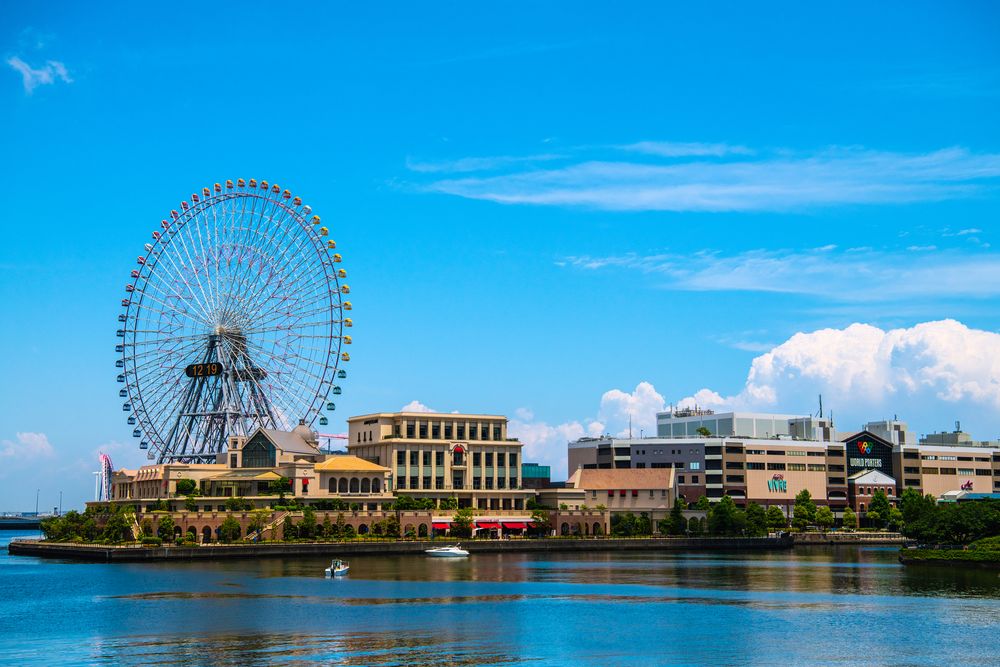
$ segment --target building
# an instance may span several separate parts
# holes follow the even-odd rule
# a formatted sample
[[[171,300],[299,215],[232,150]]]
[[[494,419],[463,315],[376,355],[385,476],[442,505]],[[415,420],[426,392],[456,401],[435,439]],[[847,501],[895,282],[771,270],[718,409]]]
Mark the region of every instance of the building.
[[[657,425],[657,436],[668,438],[702,437],[706,430],[708,435],[719,437],[736,437],[765,439],[782,436],[793,436],[793,428],[805,439],[824,440],[819,435],[825,435],[828,442],[833,437],[832,424],[829,419],[820,419],[807,416],[741,412],[716,413],[712,410],[696,408],[675,408],[656,415]]]
[[[535,495],[532,489],[523,489],[521,475],[521,442],[507,436],[507,418],[499,415],[443,414],[416,412],[362,414],[348,419],[348,452],[361,458],[391,469],[395,494],[432,499],[439,505],[442,500],[456,498],[458,506],[488,511],[525,511],[527,499]]]
[[[290,432],[259,429],[247,437],[230,437],[228,452],[220,453],[215,464],[194,464],[172,463],[144,466],[136,470],[119,469],[112,474],[111,502],[129,502],[141,509],[148,509],[166,500],[178,498],[177,484],[182,480],[191,480],[199,492],[189,500],[200,512],[225,511],[228,498],[241,498],[256,507],[269,507],[281,492],[275,483],[287,481],[287,495],[307,500],[325,500],[338,499],[366,510],[377,511],[392,500],[389,469],[351,455],[329,455],[319,450],[316,433],[301,425]]]
[[[547,465],[541,465],[537,463],[530,463],[526,462],[521,464],[521,471],[522,487],[528,489],[538,489],[548,487],[551,483],[551,467]]]

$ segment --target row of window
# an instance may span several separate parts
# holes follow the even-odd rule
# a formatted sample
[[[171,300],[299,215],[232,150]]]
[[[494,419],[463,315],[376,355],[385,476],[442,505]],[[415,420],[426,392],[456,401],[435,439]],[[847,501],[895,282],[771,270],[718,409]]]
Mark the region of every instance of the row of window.
[[[444,422],[443,426],[440,422],[422,422],[407,421],[405,425],[406,438],[435,439],[444,439],[496,441],[502,440],[502,427],[497,424],[485,424],[473,423],[468,425],[468,435],[465,423]],[[395,425],[395,437],[399,436],[399,426]]]
[[[401,451],[396,451],[396,463],[400,466],[405,466],[408,458],[411,467],[421,466],[429,467],[433,464],[437,467],[444,467],[444,451]],[[472,456],[473,460],[473,466],[480,466],[483,460],[487,467],[492,467],[495,460],[497,467],[517,467],[518,453],[498,453],[486,452],[474,452]],[[460,452],[454,452],[453,465],[462,465],[464,460]]]

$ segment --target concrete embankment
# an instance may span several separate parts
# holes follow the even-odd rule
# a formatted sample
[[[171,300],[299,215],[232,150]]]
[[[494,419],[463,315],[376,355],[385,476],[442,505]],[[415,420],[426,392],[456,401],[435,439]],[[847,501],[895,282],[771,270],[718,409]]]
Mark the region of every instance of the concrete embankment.
[[[824,533],[792,533],[792,539],[795,546],[830,545],[899,545],[906,542],[906,538],[899,533],[891,532],[869,532],[865,531],[853,532],[838,532]]]
[[[90,545],[28,541],[12,541],[8,547],[10,554],[51,558],[105,562],[283,557],[334,555],[419,555],[429,548],[441,546],[444,542],[414,541],[368,541],[309,543],[279,543],[154,547]],[[793,541],[788,537],[762,538],[659,538],[637,539],[562,539],[461,541],[462,545],[472,553],[526,552],[691,551],[729,551],[789,549]]]

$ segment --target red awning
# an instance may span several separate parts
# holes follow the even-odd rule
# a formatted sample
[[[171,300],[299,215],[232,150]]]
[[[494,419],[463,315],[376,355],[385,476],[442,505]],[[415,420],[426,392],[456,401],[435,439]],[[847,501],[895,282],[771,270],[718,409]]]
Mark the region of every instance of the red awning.
[[[507,529],[522,530],[528,527],[525,522],[502,522],[503,527]]]
[[[432,528],[436,530],[446,530],[450,528],[452,524],[445,522],[432,522]]]
[[[478,521],[476,524],[477,528],[484,529],[500,529],[501,527],[500,523],[496,522],[482,521]]]

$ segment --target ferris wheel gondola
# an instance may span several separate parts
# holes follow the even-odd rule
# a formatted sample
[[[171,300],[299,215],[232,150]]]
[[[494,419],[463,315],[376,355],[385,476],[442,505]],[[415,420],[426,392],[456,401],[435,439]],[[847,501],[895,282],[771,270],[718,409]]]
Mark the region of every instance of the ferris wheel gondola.
[[[116,330],[120,392],[129,423],[137,421],[143,449],[160,462],[214,462],[218,453],[225,451],[231,436],[246,436],[258,426],[288,430],[301,423],[311,426],[320,416],[330,393],[341,393],[334,380],[347,377],[341,366],[351,358],[343,348],[353,342],[342,330],[354,323],[342,313],[353,308],[343,297],[350,292],[339,254],[334,255],[329,225],[319,226],[319,219],[301,199],[269,182],[239,179],[201,189],[161,221],[130,273]]]

